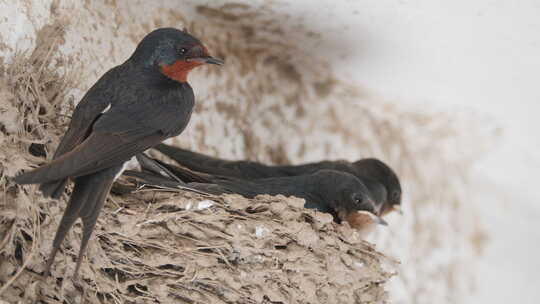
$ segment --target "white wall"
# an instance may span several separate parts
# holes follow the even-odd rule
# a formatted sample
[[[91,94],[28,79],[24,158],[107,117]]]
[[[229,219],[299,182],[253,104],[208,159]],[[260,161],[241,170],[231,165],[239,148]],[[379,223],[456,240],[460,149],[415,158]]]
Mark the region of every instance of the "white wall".
[[[287,5],[290,10],[297,13],[308,10],[304,15],[307,23],[318,26],[323,35],[319,51],[327,56],[336,57],[335,66],[340,72],[350,74],[355,82],[374,96],[397,103],[418,105],[450,111],[473,112],[490,117],[502,128],[503,137],[475,167],[474,195],[470,200],[484,210],[478,221],[485,224],[490,234],[485,254],[480,260],[477,296],[469,298],[471,303],[538,303],[540,280],[537,272],[540,268],[540,197],[538,190],[538,176],[540,165],[540,82],[540,1],[480,0],[471,1],[393,0],[332,1],[319,0],[317,5],[309,5],[307,1],[296,1]]]

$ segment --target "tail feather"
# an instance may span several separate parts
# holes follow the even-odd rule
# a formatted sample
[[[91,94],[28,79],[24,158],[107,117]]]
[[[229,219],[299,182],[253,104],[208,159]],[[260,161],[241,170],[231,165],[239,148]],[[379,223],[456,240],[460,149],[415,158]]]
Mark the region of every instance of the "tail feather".
[[[179,182],[188,183],[192,182],[207,183],[211,182],[210,178],[206,178],[204,173],[195,172],[185,167],[180,167],[168,164],[163,162],[156,159],[152,159],[143,153],[141,153],[136,156],[138,161],[141,166],[142,171],[147,171],[164,177],[167,176],[171,179]],[[163,146],[169,149],[169,147],[161,144],[157,146]]]
[[[48,274],[55,257],[65,237],[77,218],[81,218],[83,222],[83,234],[81,242],[81,246],[74,275],[76,278],[80,265],[81,261],[99,214],[112,185],[115,176],[121,169],[123,165],[118,165],[92,174],[79,177],[75,179],[75,184],[74,189],[55,236],[52,250],[47,261],[45,273]]]
[[[55,235],[51,252],[47,261],[45,269],[45,275],[48,275],[55,257],[67,233],[78,218],[83,205],[87,203],[90,192],[83,178],[81,178],[76,180],[73,191],[67,206]]]
[[[153,147],[155,149],[165,155],[181,164],[184,160],[188,162],[192,159],[199,162],[204,162],[208,160],[207,156],[200,154],[187,150],[181,148],[168,145],[162,143]]]
[[[45,197],[49,197],[55,199],[56,199],[60,198],[63,193],[68,181],[68,179],[64,179],[58,181],[46,183],[41,184],[39,188]]]
[[[156,160],[158,163],[167,169],[178,178],[182,181],[186,183],[194,182],[201,183],[211,183],[213,178],[209,175],[201,172],[197,172],[187,168],[187,167],[176,166],[172,165]]]
[[[189,169],[205,173],[216,174],[221,172],[220,170],[215,171],[225,164],[229,162],[227,161],[211,157],[203,154],[164,144],[158,144],[152,148],[157,150],[168,157],[172,159],[178,164]]]
[[[89,198],[88,203],[84,205],[80,213],[83,224],[83,233],[76,266],[74,273],[75,278],[77,276],[83,256],[94,228],[107,196],[112,186],[116,174],[122,167],[121,165],[114,174],[105,176],[100,180],[94,178],[90,186],[91,189],[98,189],[96,193],[93,196]]]

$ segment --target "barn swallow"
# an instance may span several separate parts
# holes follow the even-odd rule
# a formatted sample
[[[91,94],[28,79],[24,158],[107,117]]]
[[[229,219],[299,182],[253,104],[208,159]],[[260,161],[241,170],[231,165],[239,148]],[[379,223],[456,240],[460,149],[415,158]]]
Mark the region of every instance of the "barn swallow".
[[[282,165],[272,166],[250,161],[231,161],[212,157],[199,153],[164,144],[153,147],[157,150],[175,161],[182,166],[198,172],[243,179],[248,180],[273,177],[293,176],[307,174],[323,169],[329,169],[341,171],[352,174],[361,179],[371,192],[378,194],[380,206],[379,207],[380,211],[379,215],[385,215],[394,210],[401,213],[401,198],[402,194],[401,185],[398,177],[394,171],[387,165],[383,162],[374,158],[365,158],[352,163],[344,160],[334,161],[325,161],[310,163],[299,165]],[[385,188],[381,191],[381,185]]]
[[[14,181],[19,184],[40,184],[40,189],[46,197],[59,198],[63,192],[69,178],[75,182],[74,189],[55,236],[53,247],[45,268],[45,274],[48,275],[55,256],[70,227],[80,216],[83,224],[83,234],[74,276],[76,278],[85,249],[104,202],[115,178],[119,176],[124,168],[124,164],[135,155],[171,137],[179,135],[185,128],[191,116],[194,104],[194,93],[187,81],[188,73],[193,69],[204,64],[214,64],[221,65],[223,61],[210,56],[205,46],[196,38],[185,32],[172,28],[160,28],[146,35],[140,42],[131,56],[123,63],[106,72],[87,92],[75,109],[68,129],[57,149],[51,162],[43,166],[15,177]]]
[[[185,185],[186,180],[179,184],[174,179],[179,178],[176,173],[182,172],[181,176],[189,178],[188,187],[204,193],[217,195],[235,193],[250,198],[263,194],[293,196],[305,199],[305,208],[312,209],[331,214],[337,223],[347,221],[351,227],[361,230],[369,224],[378,223],[376,224],[388,225],[385,221],[377,215],[377,207],[368,189],[361,180],[346,172],[326,169],[320,170],[310,174],[291,176],[256,179],[250,181],[238,178],[196,173],[185,168],[172,166],[161,163],[167,170],[154,170],[150,158],[144,156],[145,160],[141,162],[142,172],[132,171],[126,171],[125,175],[134,178],[141,184],[162,188],[176,188]],[[199,175],[199,178],[193,179],[193,175]]]

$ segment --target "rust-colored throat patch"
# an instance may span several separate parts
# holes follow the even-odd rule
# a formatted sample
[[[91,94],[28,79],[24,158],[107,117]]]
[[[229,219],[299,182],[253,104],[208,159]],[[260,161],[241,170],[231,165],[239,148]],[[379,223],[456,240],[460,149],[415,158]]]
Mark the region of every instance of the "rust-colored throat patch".
[[[161,73],[174,80],[183,83],[187,82],[187,77],[189,72],[196,67],[201,65],[204,63],[197,61],[178,60],[170,65],[161,65],[160,69]]]

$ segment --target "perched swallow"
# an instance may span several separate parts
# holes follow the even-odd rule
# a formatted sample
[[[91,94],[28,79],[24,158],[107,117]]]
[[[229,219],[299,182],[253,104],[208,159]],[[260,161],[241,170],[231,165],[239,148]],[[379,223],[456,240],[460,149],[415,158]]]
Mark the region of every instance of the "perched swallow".
[[[205,193],[217,195],[235,193],[250,198],[263,194],[293,196],[306,199],[305,207],[332,214],[336,222],[348,221],[352,228],[363,229],[368,224],[374,223],[386,225],[388,224],[377,215],[377,207],[367,187],[356,177],[348,173],[340,171],[325,169],[309,174],[303,175],[255,179],[250,181],[238,178],[204,174],[195,180],[192,175],[200,175],[185,168],[163,165],[164,169],[154,170],[155,166],[151,164],[152,160],[143,155],[145,159],[141,162],[142,172],[132,171],[126,171],[125,175],[136,179],[138,184],[163,188],[178,188],[183,187],[187,184],[176,182],[177,173],[182,172],[181,176],[188,178],[191,182],[187,183],[188,187]]]
[[[40,189],[46,197],[60,198],[69,179],[73,179],[75,186],[54,239],[53,248],[46,265],[45,274],[48,274],[56,253],[71,226],[80,217],[83,223],[83,235],[74,276],[77,276],[83,254],[103,204],[115,178],[119,176],[123,170],[124,164],[134,156],[168,138],[179,135],[185,128],[191,116],[194,104],[194,93],[187,81],[187,75],[194,68],[206,63],[219,65],[224,62],[209,55],[207,49],[199,40],[185,32],[172,28],[162,28],[149,33],[139,44],[129,59],[105,73],[88,91],[74,110],[69,127],[54,155],[53,161],[35,170],[18,175],[13,180],[20,184],[41,184]]]
[[[322,169],[331,169],[346,172],[354,175],[359,178],[378,199],[379,207],[379,215],[385,215],[394,210],[401,212],[401,200],[402,192],[399,179],[394,171],[387,165],[383,162],[377,159],[371,158],[362,159],[352,163],[347,161],[324,161],[299,165],[286,165],[272,166],[250,161],[230,161],[212,157],[203,154],[163,144],[153,147],[157,150],[175,161],[180,165],[193,171],[210,174],[249,180],[264,178],[302,175],[312,173]]]

